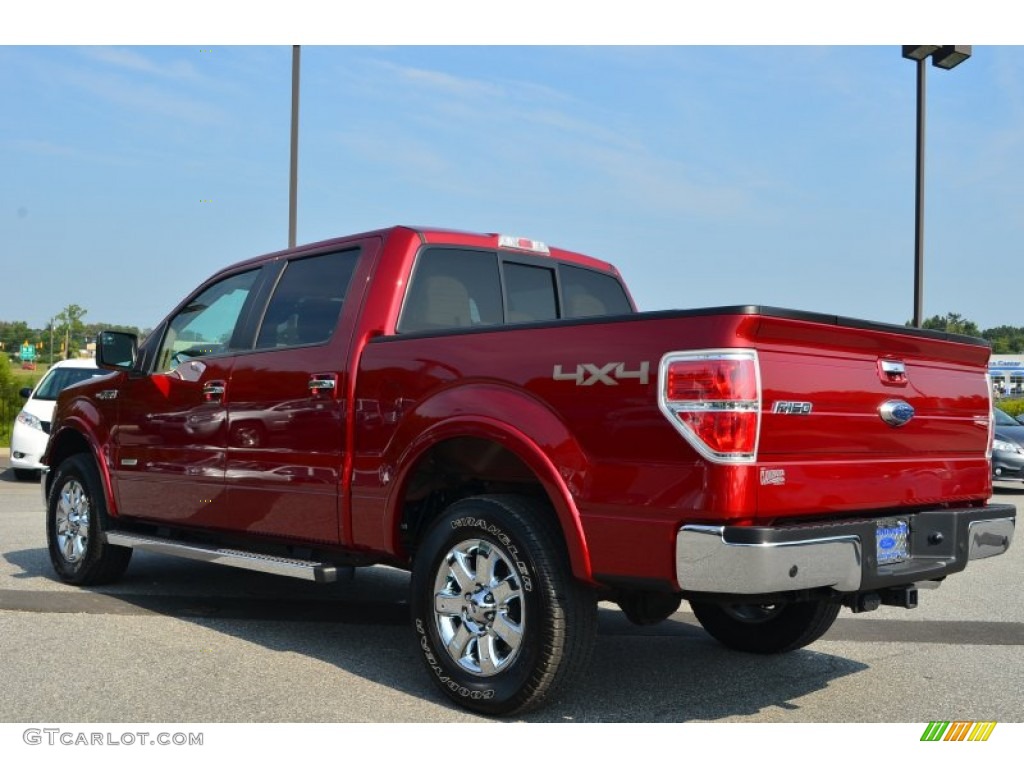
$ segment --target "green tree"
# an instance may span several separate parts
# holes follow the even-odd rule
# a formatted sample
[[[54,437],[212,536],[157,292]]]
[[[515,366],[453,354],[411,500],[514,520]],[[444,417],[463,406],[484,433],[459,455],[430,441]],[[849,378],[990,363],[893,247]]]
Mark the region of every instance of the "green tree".
[[[978,337],[982,335],[976,323],[967,319],[958,313],[950,312],[943,316],[938,315],[925,319],[922,323],[922,328],[943,331],[957,334]]]
[[[0,349],[5,357],[11,358],[16,357],[23,343],[27,341],[34,346],[40,341],[39,331],[31,329],[25,321],[16,321],[10,322],[0,321]]]
[[[94,341],[98,336],[100,332],[105,330],[125,332],[134,334],[141,338],[144,334],[139,328],[135,326],[106,323],[89,323],[84,325],[84,333],[86,338]]]
[[[993,354],[1020,354],[1024,349],[1024,328],[1005,325],[983,331],[981,336],[992,343]]]
[[[62,340],[63,358],[68,359],[77,356],[77,350],[84,346],[85,328],[82,319],[88,311],[76,304],[71,304],[64,308],[54,319],[55,329]]]
[[[28,382],[15,375],[6,355],[0,355],[0,445],[9,446],[14,421],[24,402],[19,393]]]

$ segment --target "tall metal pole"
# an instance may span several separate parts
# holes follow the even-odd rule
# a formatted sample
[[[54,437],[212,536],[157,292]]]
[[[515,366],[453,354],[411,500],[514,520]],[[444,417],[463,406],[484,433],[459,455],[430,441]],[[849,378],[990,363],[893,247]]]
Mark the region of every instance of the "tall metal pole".
[[[925,98],[926,78],[925,59],[917,60],[917,109],[916,132],[916,173],[915,196],[915,235],[914,304],[913,325],[918,328],[922,327],[923,319],[924,239],[924,177],[925,155]]]
[[[298,123],[299,101],[300,46],[294,45],[292,53],[292,92],[291,125],[290,172],[289,199],[289,224],[288,247],[293,249],[296,244],[297,188],[298,138]]]
[[[917,62],[917,109],[915,215],[914,305],[913,325],[920,328],[923,323],[923,268],[924,232],[924,175],[925,141],[925,63],[930,57],[934,66],[948,70],[954,68],[970,57],[972,53],[972,46],[939,45],[903,45],[902,50],[903,57]]]

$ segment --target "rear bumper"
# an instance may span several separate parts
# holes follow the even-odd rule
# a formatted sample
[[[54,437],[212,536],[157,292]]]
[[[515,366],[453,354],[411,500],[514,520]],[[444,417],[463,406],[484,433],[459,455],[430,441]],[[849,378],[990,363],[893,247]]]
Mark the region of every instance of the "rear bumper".
[[[679,588],[684,591],[729,594],[763,594],[828,587],[849,593],[938,579],[964,569],[968,561],[1001,554],[1009,548],[1015,527],[1016,509],[1010,505],[992,505],[984,508],[946,509],[829,523],[778,527],[745,527],[684,525],[676,535],[676,572]],[[876,555],[876,532],[879,526],[897,518],[908,522],[908,559],[897,563],[879,564]]]

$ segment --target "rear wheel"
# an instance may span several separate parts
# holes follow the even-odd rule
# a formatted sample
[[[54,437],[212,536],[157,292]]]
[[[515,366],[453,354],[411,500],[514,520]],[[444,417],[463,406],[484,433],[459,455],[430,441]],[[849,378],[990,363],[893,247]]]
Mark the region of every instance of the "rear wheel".
[[[103,534],[106,523],[106,503],[100,478],[93,459],[85,454],[74,454],[58,466],[49,494],[47,512],[47,536],[51,562],[59,577],[65,582],[81,585],[92,585],[108,583],[119,578],[128,566],[133,549],[109,545]]]
[[[763,654],[783,653],[806,646],[823,636],[834,622],[841,607],[837,602],[818,600],[814,601],[772,604],[732,604],[690,601],[694,614],[706,631],[722,644],[734,650]]]
[[[430,528],[416,553],[412,583],[412,616],[417,640],[430,675],[445,695],[465,708],[492,715],[507,715],[533,709],[576,678],[586,667],[596,634],[596,599],[593,591],[573,579],[562,539],[548,509],[530,499],[516,496],[480,496],[456,502]]]

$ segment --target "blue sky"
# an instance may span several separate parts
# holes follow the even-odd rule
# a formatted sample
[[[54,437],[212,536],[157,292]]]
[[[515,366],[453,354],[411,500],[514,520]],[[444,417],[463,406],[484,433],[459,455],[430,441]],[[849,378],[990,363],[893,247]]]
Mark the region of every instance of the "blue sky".
[[[912,317],[915,71],[896,45],[864,46],[320,46],[302,47],[298,237],[300,243],[402,223],[517,234],[606,259],[619,266],[642,310],[757,303],[902,323]],[[197,284],[224,264],[286,247],[291,48],[230,45],[131,46],[122,45],[0,46],[0,296],[0,320],[24,320],[39,328],[70,302],[87,308],[86,320],[151,327]],[[985,327],[1024,325],[1017,280],[1024,223],[1024,47],[975,45],[972,58],[952,72],[928,67],[925,316],[956,311]]]

